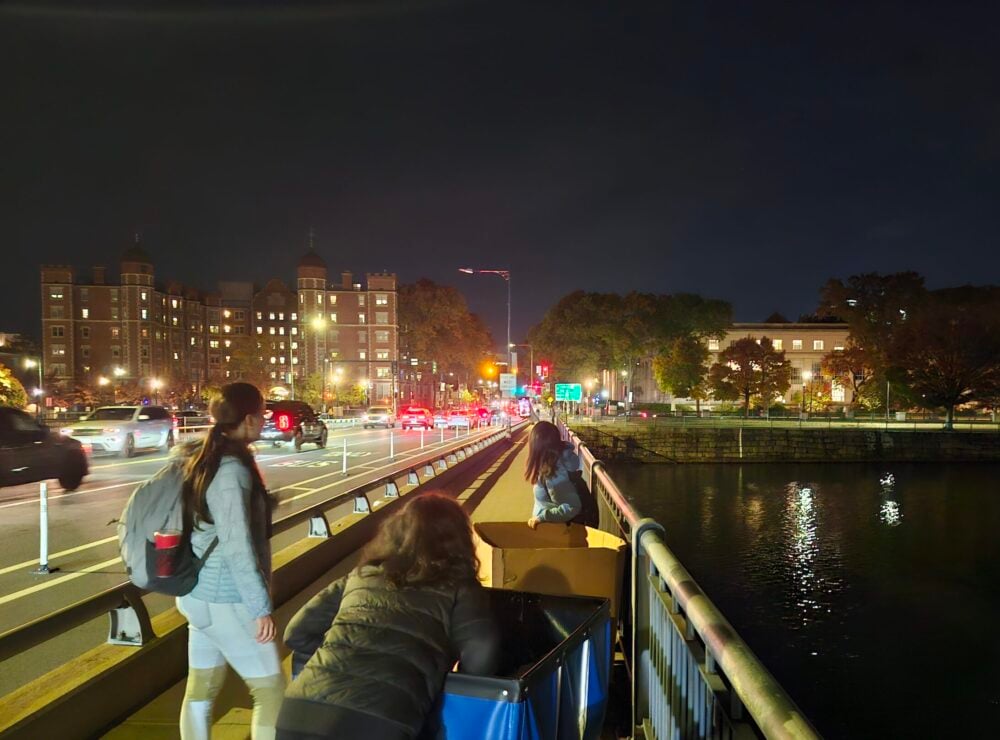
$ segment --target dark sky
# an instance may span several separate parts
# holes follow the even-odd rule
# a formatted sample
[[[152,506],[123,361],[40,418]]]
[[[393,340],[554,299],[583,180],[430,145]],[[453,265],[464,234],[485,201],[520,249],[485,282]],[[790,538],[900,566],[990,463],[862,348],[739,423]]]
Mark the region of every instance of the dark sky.
[[[113,264],[139,229],[160,275],[210,289],[219,278],[291,280],[311,225],[332,272],[394,270],[405,282],[424,276],[460,287],[502,341],[505,313],[500,279],[459,275],[458,266],[509,267],[513,271],[515,340],[560,296],[573,289],[699,293],[732,301],[738,320],[761,320],[774,309],[794,317],[813,308],[824,279],[864,271],[919,270],[932,286],[999,281],[1000,56],[996,51],[998,3],[791,3],[387,2],[182,5],[66,3],[0,3],[0,245],[0,329],[37,333],[39,263]]]

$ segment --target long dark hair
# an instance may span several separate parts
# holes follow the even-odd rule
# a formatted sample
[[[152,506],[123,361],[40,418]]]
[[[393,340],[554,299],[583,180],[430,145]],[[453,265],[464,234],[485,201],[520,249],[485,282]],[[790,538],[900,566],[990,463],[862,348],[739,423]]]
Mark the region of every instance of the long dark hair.
[[[223,386],[220,396],[210,403],[210,412],[215,422],[197,453],[186,465],[183,490],[185,531],[190,532],[198,522],[214,523],[206,502],[206,493],[219,468],[222,458],[227,455],[237,457],[250,471],[256,488],[263,490],[263,481],[247,443],[230,438],[227,434],[239,428],[247,416],[262,413],[264,406],[263,396],[255,386],[241,381]]]
[[[529,438],[529,451],[525,474],[525,479],[532,484],[536,484],[540,479],[544,480],[554,475],[559,457],[565,448],[565,444],[562,439],[558,427],[548,421],[538,421],[532,429]]]
[[[418,495],[406,502],[401,510],[383,523],[375,537],[364,550],[360,565],[381,566],[387,582],[395,588],[429,585],[453,585],[476,580],[479,566],[472,537],[471,525],[467,514],[453,498],[439,493],[426,493]]]

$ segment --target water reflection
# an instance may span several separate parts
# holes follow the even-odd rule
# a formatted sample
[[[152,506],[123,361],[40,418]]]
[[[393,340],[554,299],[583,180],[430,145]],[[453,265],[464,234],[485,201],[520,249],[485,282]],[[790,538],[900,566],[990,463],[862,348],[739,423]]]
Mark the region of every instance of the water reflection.
[[[787,530],[789,535],[787,539],[790,562],[789,572],[793,581],[793,587],[795,591],[794,603],[797,608],[795,616],[802,626],[808,625],[822,605],[821,596],[825,589],[816,571],[815,564],[819,551],[816,514],[813,487],[791,482],[786,486]]]

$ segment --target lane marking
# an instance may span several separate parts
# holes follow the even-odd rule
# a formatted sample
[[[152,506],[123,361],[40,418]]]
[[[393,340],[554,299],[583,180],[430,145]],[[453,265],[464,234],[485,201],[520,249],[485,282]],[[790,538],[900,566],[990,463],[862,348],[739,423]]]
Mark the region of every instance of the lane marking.
[[[46,497],[50,501],[66,497],[94,493],[124,486],[137,485],[142,482],[142,478],[138,480],[125,482],[93,489],[81,490],[48,496]],[[39,504],[40,498],[34,498],[0,505],[0,509],[29,504]]]
[[[121,565],[121,559],[117,557],[62,576],[55,580],[44,582],[0,598],[0,605],[8,603],[32,594],[70,581],[110,566],[116,564]],[[120,575],[125,575],[124,570]]]
[[[110,537],[65,550],[49,555],[50,562],[54,559],[108,543],[117,540],[117,536]],[[0,569],[0,575],[2,575],[19,570],[28,566],[38,564],[39,560],[38,557],[30,560]]]

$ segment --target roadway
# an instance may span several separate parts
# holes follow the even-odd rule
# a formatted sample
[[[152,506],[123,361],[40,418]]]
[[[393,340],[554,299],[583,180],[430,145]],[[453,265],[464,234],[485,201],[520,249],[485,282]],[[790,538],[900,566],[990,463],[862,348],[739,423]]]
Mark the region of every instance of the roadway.
[[[57,571],[47,575],[36,574],[39,555],[39,484],[0,489],[0,518],[4,545],[0,553],[0,634],[127,580],[118,552],[116,527],[112,521],[117,518],[136,485],[160,469],[169,457],[154,451],[128,459],[95,456],[91,461],[91,473],[76,492],[63,491],[53,480],[49,484],[49,567]],[[362,480],[378,477],[380,469],[395,467],[406,458],[437,447],[448,446],[467,435],[474,439],[480,432],[461,429],[419,431],[344,429],[331,429],[326,450],[307,444],[297,454],[289,444],[277,449],[268,443],[257,444],[257,459],[268,488],[279,498],[276,520],[352,489]],[[104,618],[5,663],[0,682],[0,695],[105,639],[108,619]],[[146,600],[152,615],[172,606],[172,599],[151,594]],[[275,551],[301,537],[302,533],[288,532],[272,540]],[[332,521],[354,509],[352,500],[328,515]],[[348,476],[342,475],[345,444],[347,453]]]

